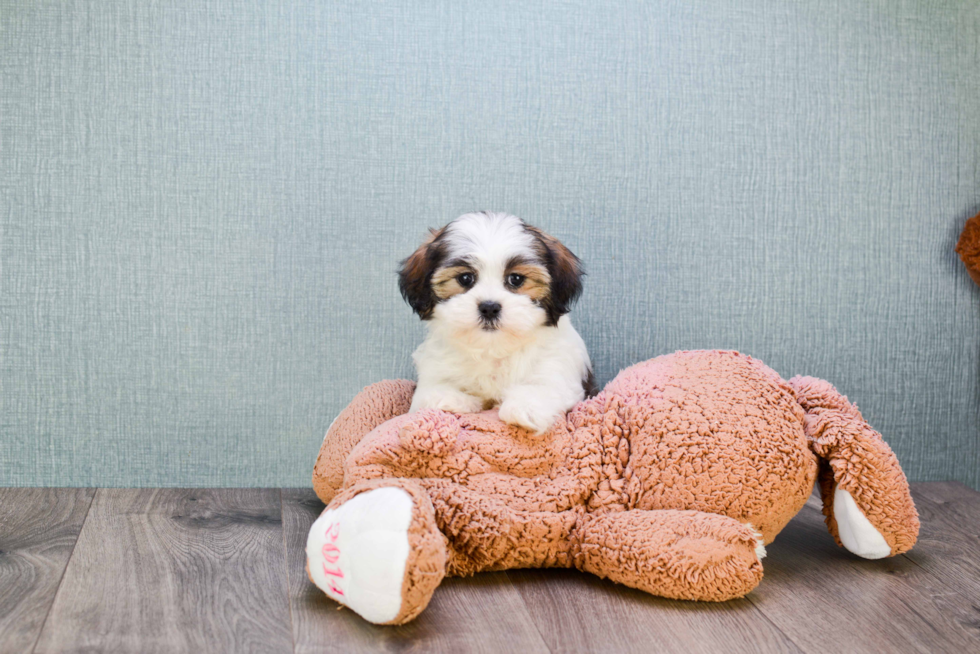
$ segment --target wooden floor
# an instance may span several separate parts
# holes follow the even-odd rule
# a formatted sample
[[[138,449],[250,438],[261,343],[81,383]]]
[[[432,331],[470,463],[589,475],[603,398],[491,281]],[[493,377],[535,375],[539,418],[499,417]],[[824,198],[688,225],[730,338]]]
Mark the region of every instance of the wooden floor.
[[[126,651],[131,652],[369,651],[514,652],[980,652],[980,494],[957,483],[914,484],[914,496],[923,521],[919,544],[909,554],[880,561],[860,561],[835,546],[825,528],[814,498],[769,548],[764,581],[748,598],[719,605],[664,600],[574,571],[535,570],[488,574],[444,581],[427,610],[414,622],[401,627],[375,627],[325,598],[305,577],[303,549],[308,528],[323,507],[310,490],[246,489],[0,489],[0,652]]]

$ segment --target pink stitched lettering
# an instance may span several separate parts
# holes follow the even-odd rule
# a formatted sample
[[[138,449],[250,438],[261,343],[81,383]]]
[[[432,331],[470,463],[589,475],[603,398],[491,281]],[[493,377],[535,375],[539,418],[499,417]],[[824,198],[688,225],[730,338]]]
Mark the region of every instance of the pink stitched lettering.
[[[326,538],[329,542],[323,545],[321,552],[324,559],[323,568],[324,574],[328,575],[326,582],[331,591],[340,596],[344,596],[343,592],[337,585],[335,580],[329,577],[345,578],[342,572],[336,564],[340,556],[340,550],[335,543],[339,536],[340,523],[330,523],[327,527],[324,534]],[[334,567],[328,567],[327,563],[331,564]]]
[[[328,543],[323,546],[322,551],[322,555],[328,562],[332,563],[336,563],[339,558],[340,551],[338,547],[332,543]]]

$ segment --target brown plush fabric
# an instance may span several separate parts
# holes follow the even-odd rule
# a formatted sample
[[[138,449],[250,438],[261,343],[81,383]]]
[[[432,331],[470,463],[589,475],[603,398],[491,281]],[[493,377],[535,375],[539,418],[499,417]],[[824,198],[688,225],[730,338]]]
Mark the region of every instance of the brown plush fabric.
[[[313,490],[326,505],[343,484],[343,467],[348,455],[355,445],[377,425],[393,417],[404,414],[409,410],[415,386],[414,382],[403,380],[386,380],[365,387],[332,423],[325,436],[314,468],[313,479]]]
[[[960,237],[956,247],[956,251],[965,265],[973,281],[980,285],[980,214],[968,220]]]
[[[603,391],[619,398],[626,423],[649,428],[632,431],[629,440],[629,469],[624,471],[634,483],[625,485],[626,496],[634,498],[630,506],[642,509],[691,509],[730,516],[741,522],[754,524],[768,544],[808,500],[818,468],[803,429],[804,412],[791,389],[774,371],[748,356],[725,352],[682,352],[627,368]],[[639,481],[634,471],[644,471]]]
[[[440,533],[448,576],[523,567],[575,567],[665,597],[718,601],[742,596],[758,584],[763,572],[755,548],[771,541],[807,501],[820,465],[828,481],[847,490],[897,554],[915,541],[918,524],[905,479],[893,454],[853,407],[826,382],[803,377],[787,382],[760,362],[735,352],[693,351],[659,357],[624,370],[597,395],[578,404],[543,437],[502,423],[493,411],[458,416],[431,409],[406,416],[412,383],[403,381],[368,387],[340,417],[327,435],[313,476],[318,495],[330,499],[340,486],[356,492],[382,484],[410,488],[417,507],[432,506],[432,524],[426,509],[419,509],[420,533]],[[406,596],[402,614],[414,617],[421,608]]]
[[[757,534],[752,528],[726,516],[675,510],[647,511],[636,510],[590,516],[577,531],[578,547],[574,562],[579,569],[661,596],[676,599],[722,601],[743,596],[757,586],[763,575],[763,567],[756,554]]]
[[[865,422],[859,410],[826,381],[810,377],[795,377],[789,382],[797,391],[800,403],[807,411],[804,424],[807,435],[812,439],[812,448],[823,461],[819,480],[825,518],[829,530],[840,546],[841,542],[833,512],[833,492],[837,486],[849,492],[867,519],[884,536],[893,556],[907,551],[916,543],[919,527],[918,515],[908,490],[908,483],[896,457],[880,435]]]

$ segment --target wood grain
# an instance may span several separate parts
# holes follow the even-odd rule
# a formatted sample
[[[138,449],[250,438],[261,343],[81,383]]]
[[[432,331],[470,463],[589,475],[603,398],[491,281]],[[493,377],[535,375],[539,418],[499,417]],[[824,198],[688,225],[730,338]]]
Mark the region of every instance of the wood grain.
[[[870,561],[857,558],[835,544],[826,529],[816,501],[812,500],[768,548],[763,583],[747,598],[801,648],[809,652],[845,651],[852,652],[899,652],[980,651],[980,634],[962,619],[971,606],[970,598],[950,587],[905,556]],[[916,545],[916,550],[931,557],[932,543],[928,539]]]
[[[288,563],[292,625],[296,652],[371,652],[380,651],[463,652],[548,652],[516,589],[505,573],[482,574],[470,578],[445,580],[435,594],[428,608],[414,622],[396,627],[375,626],[329,599],[308,580],[305,571],[305,545],[309,527],[324,507],[310,490],[283,490],[283,517]]]
[[[515,570],[507,573],[516,586],[550,650],[564,652],[730,652],[735,650],[757,652],[799,652],[798,648],[746,599],[724,603],[688,602],[664,599],[574,570]]]
[[[399,627],[375,627],[328,599],[306,579],[304,547],[308,528],[323,507],[311,490],[175,490],[0,489],[0,652],[43,652],[79,651],[188,652],[292,651],[561,652],[829,652],[980,652],[980,528],[980,494],[954,482],[912,485],[923,523],[919,543],[909,554],[880,561],[859,560],[835,545],[825,529],[815,497],[770,546],[763,583],[745,599],[721,604],[670,601],[569,570],[519,570],[444,581],[427,610],[415,622]]]
[[[2,488],[0,492],[0,654],[30,651],[38,638],[95,493],[95,489]]]
[[[128,490],[98,490],[35,651],[40,652],[88,651],[159,652],[286,652],[291,651],[279,490],[251,489],[191,490],[186,489]]]
[[[964,629],[976,633],[980,627],[980,537],[980,493],[957,482],[912,484],[912,488],[921,522],[919,541],[905,556],[940,581],[947,588],[958,593],[950,602],[947,593],[937,596],[936,601],[944,601],[947,613],[962,624]],[[960,601],[961,596],[973,600],[966,602]]]

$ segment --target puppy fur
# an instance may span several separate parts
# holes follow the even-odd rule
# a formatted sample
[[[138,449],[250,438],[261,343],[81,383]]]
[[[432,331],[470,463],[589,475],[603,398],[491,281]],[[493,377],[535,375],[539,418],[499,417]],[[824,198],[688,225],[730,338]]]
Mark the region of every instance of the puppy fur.
[[[468,413],[498,407],[501,420],[542,434],[561,415],[592,391],[592,373],[587,348],[566,314],[582,290],[582,267],[578,258],[555,238],[509,214],[479,212],[464,214],[440,230],[432,230],[424,243],[400,265],[399,282],[402,295],[427,326],[427,336],[413,355],[419,378],[410,410],[436,408],[457,413]]]

